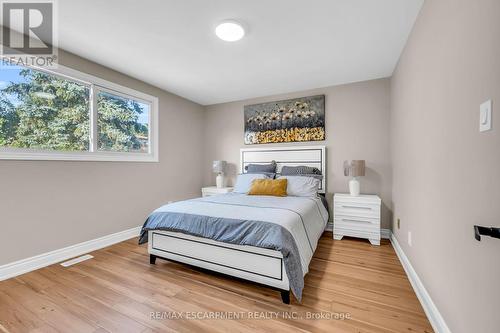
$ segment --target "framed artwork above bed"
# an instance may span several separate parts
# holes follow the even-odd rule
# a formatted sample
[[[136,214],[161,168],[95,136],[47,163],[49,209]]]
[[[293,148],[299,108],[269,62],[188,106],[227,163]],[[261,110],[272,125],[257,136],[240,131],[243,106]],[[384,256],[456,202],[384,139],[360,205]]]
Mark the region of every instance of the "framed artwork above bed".
[[[325,95],[318,95],[265,103],[244,106],[245,136],[244,138],[245,144],[258,144],[271,143],[294,142],[317,141],[325,140]]]

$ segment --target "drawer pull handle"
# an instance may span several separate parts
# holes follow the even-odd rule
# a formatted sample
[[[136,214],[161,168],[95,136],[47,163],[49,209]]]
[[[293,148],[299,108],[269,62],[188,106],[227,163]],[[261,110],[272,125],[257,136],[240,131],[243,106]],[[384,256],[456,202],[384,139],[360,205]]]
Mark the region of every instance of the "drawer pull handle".
[[[347,222],[355,222],[368,223],[372,223],[374,222],[361,220],[349,219],[342,219],[342,221]]]
[[[349,208],[360,209],[371,210],[371,208],[369,207],[352,206],[347,205],[342,205],[343,208]]]

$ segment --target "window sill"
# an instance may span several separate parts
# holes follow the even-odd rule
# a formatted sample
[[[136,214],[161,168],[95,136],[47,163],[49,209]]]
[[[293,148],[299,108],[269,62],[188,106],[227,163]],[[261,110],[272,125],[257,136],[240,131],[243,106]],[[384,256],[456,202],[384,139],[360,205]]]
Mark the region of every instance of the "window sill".
[[[32,152],[34,151],[26,152],[0,150],[0,160],[24,160],[65,161],[85,161],[118,162],[159,162],[158,154],[133,153],[91,152]]]

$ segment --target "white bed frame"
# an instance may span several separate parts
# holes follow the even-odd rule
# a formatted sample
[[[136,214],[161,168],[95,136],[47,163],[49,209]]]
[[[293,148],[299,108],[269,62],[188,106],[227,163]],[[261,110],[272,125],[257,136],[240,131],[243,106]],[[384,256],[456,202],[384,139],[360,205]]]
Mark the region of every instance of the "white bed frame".
[[[216,241],[209,239],[176,232],[157,230],[149,230],[149,235],[148,251],[150,255],[150,263],[155,264],[157,258],[180,262],[261,284],[281,291],[282,300],[285,304],[290,304],[289,281],[284,266],[283,257],[281,252],[273,250],[251,246],[235,245]],[[321,186],[320,193],[324,193],[326,188],[326,163],[325,146],[288,146],[284,147],[275,147],[240,149],[240,172],[245,173],[245,166],[251,163],[256,164],[267,164],[274,160],[278,166],[278,174],[283,166],[297,166],[302,165],[315,167],[321,170],[323,174],[323,180]]]

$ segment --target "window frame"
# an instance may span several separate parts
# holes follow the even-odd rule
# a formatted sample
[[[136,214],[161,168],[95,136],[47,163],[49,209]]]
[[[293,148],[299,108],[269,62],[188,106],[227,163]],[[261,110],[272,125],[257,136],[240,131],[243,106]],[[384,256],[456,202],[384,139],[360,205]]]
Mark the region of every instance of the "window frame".
[[[10,148],[0,147],[0,160],[48,160],[71,161],[147,162],[159,162],[159,139],[158,120],[159,116],[158,107],[159,106],[158,97],[147,94],[100,78],[59,64],[57,69],[47,69],[34,66],[21,66],[39,71],[88,86],[89,90],[89,117],[90,125],[89,151],[66,151],[46,150],[23,148]],[[121,152],[99,151],[97,147],[98,134],[97,131],[97,96],[100,90],[105,92],[129,99],[135,100],[149,105],[149,120],[148,153],[134,152]]]

